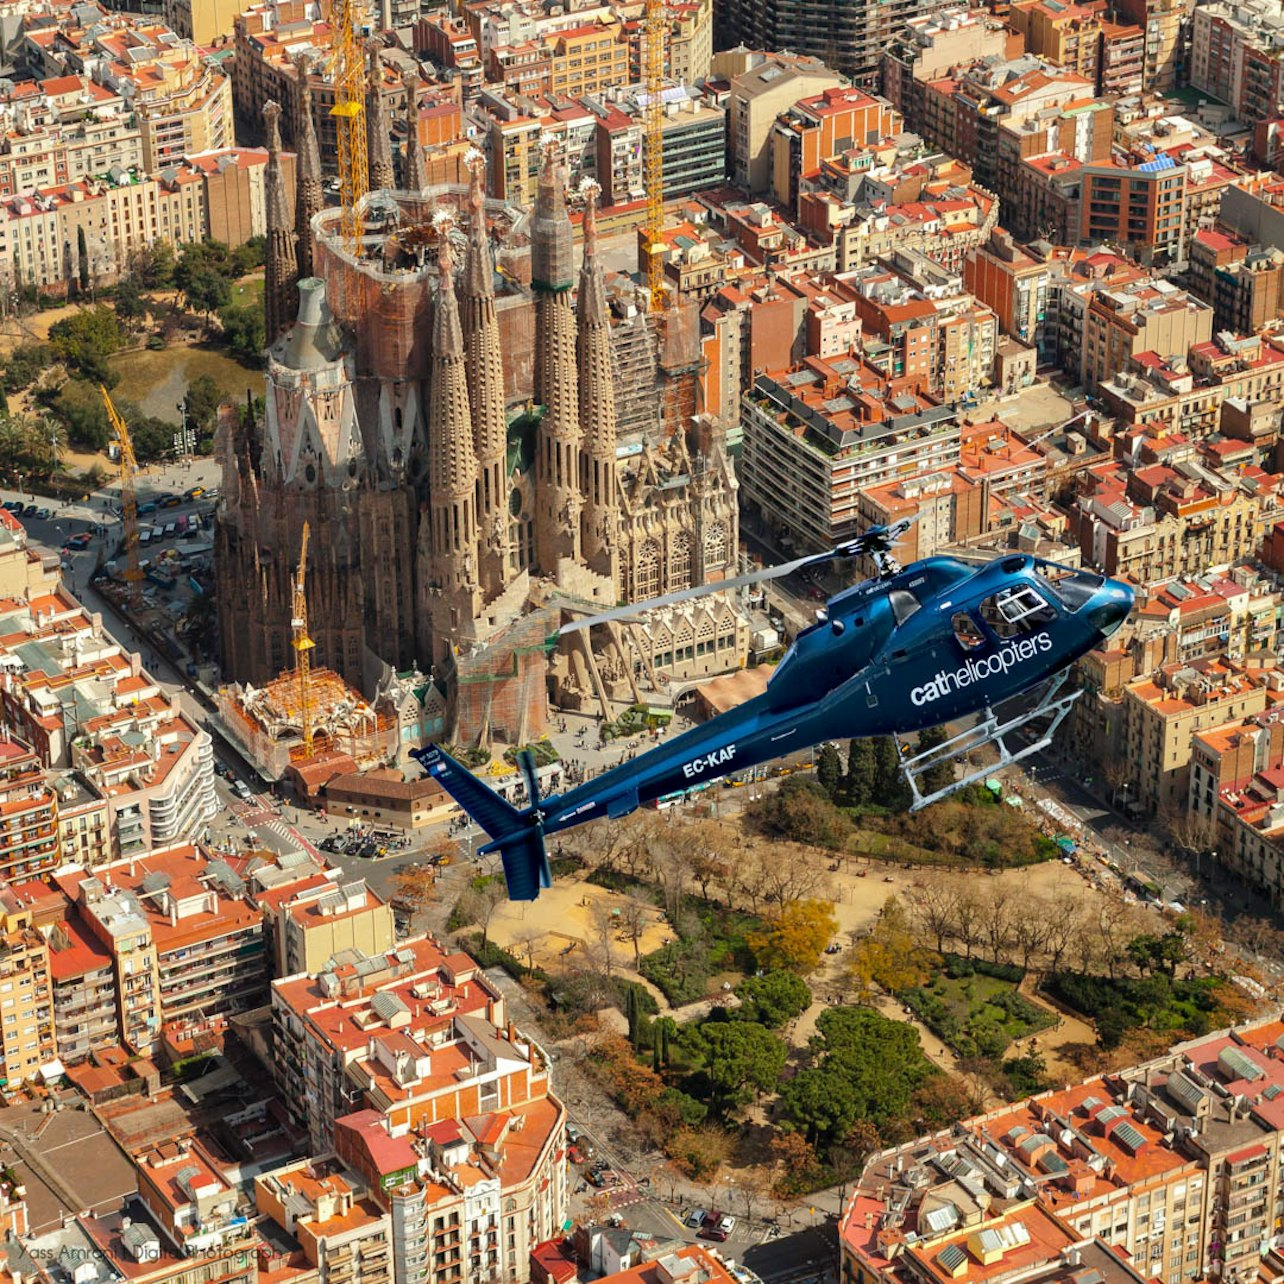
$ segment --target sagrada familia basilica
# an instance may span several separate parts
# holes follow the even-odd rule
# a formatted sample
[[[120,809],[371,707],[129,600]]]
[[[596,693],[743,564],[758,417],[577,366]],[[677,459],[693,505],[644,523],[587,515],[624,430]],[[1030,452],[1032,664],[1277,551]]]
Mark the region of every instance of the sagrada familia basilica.
[[[576,192],[580,255],[556,149],[546,147],[533,212],[486,198],[485,157],[471,153],[469,186],[429,186],[416,130],[411,127],[399,185],[378,93],[368,99],[370,191],[359,203],[360,236],[344,236],[338,209],[324,208],[319,157],[303,75],[295,120],[297,179],[293,212],[281,168],[278,106],[268,104],[267,388],[263,413],[224,411],[217,441],[224,473],[215,543],[224,679],[261,684],[291,667],[291,589],[306,521],[311,540],[305,585],[314,659],[368,695],[391,674],[421,674],[440,710],[434,733],[455,743],[526,742],[544,731],[550,701],[588,709],[647,697],[681,655],[732,653],[739,643],[735,608],[716,597],[645,630],[622,623],[551,639],[567,619],[734,574],[738,535],[736,481],[722,432],[698,412],[621,429],[622,400],[662,402],[662,360],[653,323],[635,306],[626,317],[610,306],[596,223],[596,188]]]

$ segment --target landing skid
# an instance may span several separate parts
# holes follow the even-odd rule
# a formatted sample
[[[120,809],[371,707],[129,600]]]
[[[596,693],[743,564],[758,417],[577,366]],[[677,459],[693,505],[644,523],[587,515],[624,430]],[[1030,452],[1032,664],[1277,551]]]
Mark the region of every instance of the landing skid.
[[[933,748],[912,756],[901,753],[901,765],[913,795],[911,812],[916,812],[1046,748],[1076,699],[1083,693],[1080,689],[1058,697],[1067,675],[1063,671],[1050,681],[1037,705],[1021,714],[1000,724],[992,710],[987,710],[986,718],[971,728]],[[988,744],[997,745],[1000,757],[998,763],[969,774],[945,787],[925,795],[920,791],[919,780],[929,769]],[[1050,719],[1037,742],[1013,750],[1008,747],[1005,737],[1048,714]]]

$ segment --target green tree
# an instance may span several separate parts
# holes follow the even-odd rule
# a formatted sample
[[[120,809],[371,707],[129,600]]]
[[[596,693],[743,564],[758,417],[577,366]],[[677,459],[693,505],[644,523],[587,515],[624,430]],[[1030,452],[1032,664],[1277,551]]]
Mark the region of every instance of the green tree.
[[[891,810],[900,810],[908,804],[909,792],[900,768],[900,761],[895,741],[890,735],[875,738],[873,747],[875,766],[874,797],[884,806]]]
[[[852,739],[849,746],[847,769],[844,785],[844,800],[848,806],[865,807],[876,799],[877,773],[873,742],[869,738]]]
[[[151,463],[162,459],[173,453],[175,425],[158,418],[141,414],[136,408],[127,404],[125,409],[118,400],[117,406],[127,422],[135,455],[140,463]]]
[[[111,439],[112,435],[100,394],[94,386],[81,379],[71,379],[62,385],[52,404],[53,410],[66,422],[69,438],[72,444],[82,449],[95,452],[103,450]]]
[[[80,310],[54,324],[49,331],[50,341],[56,354],[87,380],[114,386],[116,377],[108,365],[108,358],[119,349],[124,340],[123,330],[113,309],[104,305]]]
[[[78,277],[80,290],[84,292],[88,292],[90,285],[90,267],[86,233],[83,225],[77,225],[77,234]]]
[[[10,352],[3,366],[3,387],[6,392],[16,392],[30,387],[56,359],[55,349],[48,343],[30,343],[18,346]]]
[[[787,1081],[781,1089],[781,1104],[785,1117],[815,1144],[829,1145],[847,1135],[857,1119],[868,1119],[884,1138],[913,1121],[915,1095],[922,1085],[939,1073],[922,1052],[917,1031],[911,1025],[886,1018],[872,1008],[840,1007],[826,1009],[817,1020],[818,1033],[811,1046],[818,1063]]]
[[[843,766],[839,752],[832,743],[826,742],[819,747],[816,763],[816,780],[828,798],[835,803],[839,800],[843,779]]]
[[[128,326],[141,321],[147,314],[148,310],[146,302],[143,297],[140,279],[135,273],[131,273],[118,283],[115,290],[113,304],[117,317]]]
[[[705,1021],[690,1033],[689,1042],[692,1052],[701,1059],[705,1076],[722,1107],[727,1108],[745,1104],[756,1094],[768,1093],[776,1090],[788,1050],[784,1042],[761,1025],[751,1022]]]
[[[174,285],[186,294],[195,280],[207,272],[222,277],[227,283],[237,275],[229,246],[224,243],[212,240],[187,243],[182,247],[173,272]]]
[[[246,275],[255,269],[264,266],[266,245],[265,236],[256,235],[231,251],[229,265],[232,272],[237,277]]]
[[[920,782],[920,788],[925,793],[933,793],[946,788],[953,784],[955,779],[954,765],[952,759],[946,758],[935,763],[924,772]],[[948,733],[944,727],[928,727],[919,733],[917,744],[917,752],[922,753],[938,748],[948,740]]]
[[[257,306],[241,306],[229,305],[221,309],[219,316],[226,342],[234,354],[247,365],[260,365],[266,343],[265,323],[262,308]]]
[[[750,804],[746,811],[747,817],[761,832],[769,836],[837,850],[846,846],[852,828],[850,819],[830,801],[817,781],[803,776],[791,776],[783,781],[775,791]]]
[[[202,435],[211,430],[216,421],[218,407],[225,399],[216,381],[208,374],[202,374],[190,383],[184,398],[189,425]]]
[[[159,239],[136,254],[134,261],[134,269],[137,273],[143,287],[150,290],[170,288],[174,283],[177,264],[172,243],[163,239]]]
[[[208,267],[187,274],[183,292],[189,307],[207,317],[229,305],[232,296],[228,279],[213,268]]]
[[[790,971],[775,969],[758,976],[749,977],[738,986],[736,992],[743,1002],[735,1014],[735,1018],[759,1023],[771,1029],[779,1028],[805,1011],[811,1004],[813,993],[802,978]]]

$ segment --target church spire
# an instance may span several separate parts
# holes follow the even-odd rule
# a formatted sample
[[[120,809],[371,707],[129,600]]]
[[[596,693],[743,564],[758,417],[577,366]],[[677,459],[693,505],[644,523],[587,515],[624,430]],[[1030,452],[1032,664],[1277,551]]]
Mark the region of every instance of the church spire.
[[[440,662],[472,627],[482,604],[475,571],[478,534],[475,502],[477,471],[467,386],[465,349],[454,283],[449,218],[437,218],[439,280],[433,324],[432,395],[429,406],[429,518],[431,534],[430,611],[434,660]]]
[[[310,85],[311,68],[313,59],[311,53],[305,52],[295,61],[297,94],[295,130],[296,162],[296,192],[295,223],[298,278],[305,279],[315,276],[314,245],[311,223],[313,217],[322,210],[324,202],[320,161],[313,119]]]
[[[584,497],[582,530],[583,556],[592,570],[616,579],[616,548],[619,522],[616,456],[617,425],[610,325],[602,268],[598,255],[596,215],[600,187],[590,180],[582,185],[585,202],[583,223],[584,251],[580,274],[577,314],[579,412],[584,441],[581,490]]]
[[[543,574],[556,576],[562,559],[580,560],[580,432],[576,363],[576,331],[570,296],[573,279],[573,243],[555,140],[547,139],[545,145],[531,236],[532,285],[536,298],[536,395],[544,409],[536,451],[535,470],[536,511],[535,520],[536,561]]]
[[[287,202],[285,183],[281,167],[280,106],[270,99],[262,109],[268,136],[268,161],[264,182],[266,212],[265,282],[264,297],[266,342],[269,347],[293,322],[297,311],[297,267],[293,229]]]
[[[411,71],[405,77],[407,136],[404,164],[405,168],[404,189],[419,194],[428,186],[427,166],[419,134],[419,98],[420,80],[417,73]]]
[[[508,561],[507,428],[505,409],[504,363],[494,296],[494,268],[486,220],[484,187],[485,159],[481,152],[473,148],[464,160],[470,170],[468,250],[461,300],[467,359],[467,371],[475,450],[479,467],[476,505],[480,537],[480,559],[482,585],[486,600],[493,600],[505,587]]]
[[[382,41],[372,37],[367,43],[368,61],[366,109],[370,191],[391,190],[395,184],[389,129],[382,90],[382,62],[380,56]]]

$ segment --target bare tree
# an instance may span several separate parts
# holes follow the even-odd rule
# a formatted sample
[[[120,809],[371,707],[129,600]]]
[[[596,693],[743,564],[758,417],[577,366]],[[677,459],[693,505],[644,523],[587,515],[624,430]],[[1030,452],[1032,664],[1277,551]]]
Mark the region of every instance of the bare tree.
[[[1012,902],[1011,940],[1014,947],[1020,951],[1022,966],[1028,972],[1034,959],[1042,954],[1047,946],[1050,930],[1050,920],[1057,912],[1038,899],[1027,894],[1023,894]]]
[[[1047,960],[1047,971],[1056,972],[1060,970],[1067,952],[1085,933],[1085,912],[1081,900],[1068,903],[1052,905],[1042,901],[1039,913],[1043,920],[1044,936],[1044,949]]]
[[[483,947],[488,943],[489,926],[497,908],[508,899],[503,878],[493,878],[479,886],[469,886],[461,896],[457,909],[459,918],[468,923],[481,927]]]
[[[608,980],[612,977],[615,965],[614,937],[618,927],[618,919],[611,905],[605,899],[598,899],[593,901],[590,913],[590,933],[589,951],[594,961],[601,969]]]
[[[1005,882],[991,882],[986,894],[980,899],[978,916],[980,931],[994,963],[1002,962],[1011,937],[1013,906],[1011,890]]]
[[[979,897],[969,889],[960,892],[954,907],[953,928],[950,934],[963,945],[966,957],[971,958],[975,947],[984,940],[983,907]]]
[[[959,899],[961,891],[957,878],[935,875],[923,880],[917,896],[908,902],[911,918],[924,938],[924,944],[930,944],[938,954],[944,952],[946,943],[954,934]]]
[[[619,907],[617,925],[632,946],[634,959],[634,971],[640,966],[640,942],[644,935],[655,911],[655,907],[637,895],[630,895],[625,897]]]
[[[1126,758],[1116,753],[1112,753],[1103,760],[1101,767],[1102,778],[1109,790],[1112,803],[1117,801],[1119,792],[1132,783],[1132,767]]]
[[[1216,825],[1214,817],[1166,801],[1159,809],[1158,818],[1162,830],[1174,845],[1186,855],[1202,854],[1212,850],[1216,840]]]

